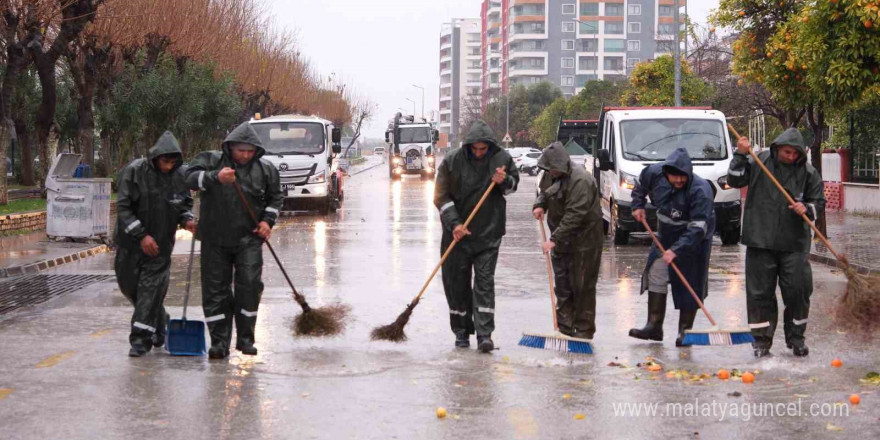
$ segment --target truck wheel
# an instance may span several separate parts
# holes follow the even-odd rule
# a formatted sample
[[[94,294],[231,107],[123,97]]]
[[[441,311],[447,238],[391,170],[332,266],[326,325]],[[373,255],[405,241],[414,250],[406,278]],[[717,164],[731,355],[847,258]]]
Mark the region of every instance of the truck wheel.
[[[619,223],[617,208],[616,204],[612,204],[612,208],[610,224],[611,235],[613,236],[613,240],[615,245],[624,245],[628,244],[630,233],[621,229]]]
[[[735,245],[739,243],[741,234],[739,227],[725,231],[720,234],[723,245]]]

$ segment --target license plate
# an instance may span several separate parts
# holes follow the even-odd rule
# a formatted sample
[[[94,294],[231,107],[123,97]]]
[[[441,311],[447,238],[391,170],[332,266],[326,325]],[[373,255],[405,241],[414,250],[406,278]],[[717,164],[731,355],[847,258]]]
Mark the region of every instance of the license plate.
[[[282,191],[290,191],[295,189],[295,184],[282,184],[281,187]]]

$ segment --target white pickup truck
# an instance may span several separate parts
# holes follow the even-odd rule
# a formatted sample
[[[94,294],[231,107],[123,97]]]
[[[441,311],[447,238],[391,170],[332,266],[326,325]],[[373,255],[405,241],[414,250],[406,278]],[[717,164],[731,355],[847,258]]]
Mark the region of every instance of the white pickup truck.
[[[693,162],[694,173],[710,182],[715,197],[716,231],[724,244],[736,244],[740,239],[741,216],[741,192],[727,184],[727,173],[732,154],[732,146],[726,127],[726,119],[722,112],[706,107],[610,107],[604,109],[598,123],[599,137],[596,151],[590,151],[585,162],[586,171],[597,177],[602,199],[601,204],[605,222],[616,244],[627,244],[631,232],[644,232],[644,228],[632,219],[631,210],[632,203],[631,192],[644,167],[663,160],[678,147],[686,148]],[[655,209],[649,204],[647,211],[649,224],[656,224]]]

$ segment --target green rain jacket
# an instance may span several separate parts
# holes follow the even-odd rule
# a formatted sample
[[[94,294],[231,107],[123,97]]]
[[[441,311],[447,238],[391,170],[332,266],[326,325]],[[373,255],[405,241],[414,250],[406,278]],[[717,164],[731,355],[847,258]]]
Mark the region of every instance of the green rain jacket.
[[[227,166],[236,170],[236,180],[242,188],[246,198],[258,221],[264,221],[274,227],[282,205],[283,199],[278,171],[270,162],[261,158],[265,153],[258,135],[247,121],[237,127],[227,136],[222,145],[222,151],[208,151],[198,154],[186,173],[186,180],[189,188],[201,191],[199,233],[199,237],[203,242],[225,246],[259,243],[260,239],[252,233],[256,226],[241,202],[233,185],[225,185],[219,182],[218,175],[221,169]],[[233,143],[246,143],[256,147],[256,153],[250,162],[244,165],[237,165],[232,159],[230,148]]]
[[[738,188],[749,186],[745,207],[742,242],[746,246],[772,250],[791,252],[809,252],[811,244],[811,229],[802,218],[789,208],[789,204],[786,199],[750,156],[735,153],[729,167],[728,182],[731,186]],[[795,200],[804,203],[807,208],[807,216],[814,221],[825,207],[824,185],[821,177],[812,165],[806,162],[806,148],[802,135],[794,128],[789,128],[774,140],[769,150],[758,154],[759,158]],[[777,149],[783,145],[790,145],[799,151],[800,157],[794,164],[786,165],[777,160]]]
[[[471,233],[464,241],[489,246],[499,246],[501,237],[505,234],[506,214],[506,201],[504,196],[515,191],[519,181],[519,173],[511,156],[499,146],[490,127],[484,121],[478,120],[469,131],[463,147],[449,152],[439,166],[435,186],[434,204],[439,211],[445,234],[450,234],[455,227],[464,223],[488,187],[497,167],[503,167],[507,174],[505,181],[493,190],[468,227]],[[482,160],[477,160],[471,152],[470,146],[477,142],[483,142],[489,145],[489,150]]]
[[[140,241],[147,235],[151,235],[158,245],[161,255],[170,255],[174,245],[177,226],[185,227],[186,222],[193,219],[192,209],[193,200],[186,185],[184,171],[181,167],[182,159],[182,152],[178,142],[170,131],[166,131],[148,152],[148,158],[136,159],[127,165],[119,172],[117,180],[117,207],[116,242],[118,246],[135,251],[140,251]],[[163,175],[156,165],[157,158],[164,155],[178,155],[178,163],[171,172]]]
[[[561,142],[556,142],[545,148],[537,166],[545,171],[539,184],[540,191],[533,208],[543,208],[552,234],[549,239],[555,243],[554,251],[558,253],[568,253],[603,246],[604,236],[602,225],[602,215],[598,187],[594,179],[583,168],[575,167]],[[558,179],[554,179],[549,171],[558,171],[564,173]]]

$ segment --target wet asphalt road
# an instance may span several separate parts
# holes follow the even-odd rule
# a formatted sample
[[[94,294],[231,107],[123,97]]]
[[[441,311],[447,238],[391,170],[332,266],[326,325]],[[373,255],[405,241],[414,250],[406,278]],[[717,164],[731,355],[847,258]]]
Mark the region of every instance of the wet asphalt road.
[[[454,348],[441,281],[434,280],[407,327],[408,343],[370,342],[370,328],[391,322],[415,295],[439,258],[440,222],[432,203],[433,183],[414,180],[390,183],[382,166],[349,179],[343,210],[326,218],[310,215],[293,216],[277,227],[272,240],[290,274],[313,306],[341,302],[353,307],[345,334],[331,339],[294,338],[292,319],[299,311],[271,255],[265,250],[265,291],[258,317],[256,358],[233,354],[228,361],[175,357],[156,351],[141,359],[127,358],[130,307],[112,282],[95,285],[0,319],[0,432],[3,438],[289,438],[293,439],[392,438],[402,439],[661,438],[772,438],[880,437],[880,388],[858,382],[867,372],[880,370],[880,352],[872,342],[838,332],[828,317],[829,307],[845,286],[845,277],[814,264],[815,289],[807,339],[812,351],[807,359],[794,358],[784,346],[780,327],[771,359],[754,360],[749,346],[674,348],[677,312],[669,306],[663,344],[629,339],[627,329],[644,323],[647,298],[638,296],[638,281],[649,242],[643,237],[618,248],[606,242],[599,289],[595,356],[575,356],[518,347],[521,332],[549,332],[552,326],[544,262],[538,248],[538,230],[530,215],[535,180],[526,176],[508,203],[508,225],[496,276],[496,351],[489,355]],[[745,325],[744,248],[717,246],[713,249],[708,307],[725,327]],[[166,303],[173,318],[181,316],[188,242],[183,236],[176,252],[172,284]],[[58,268],[55,272],[106,273],[112,268],[112,253]],[[707,376],[721,368],[757,371],[754,385]],[[624,404],[659,404],[656,416],[622,414]],[[795,415],[756,415],[762,403],[800,412]],[[680,412],[694,404],[698,414],[675,415],[668,403],[681,404]],[[664,367],[656,373],[636,365],[652,358]],[[853,393],[861,394],[861,405],[839,406]],[[436,407],[445,407],[450,415],[440,421],[435,415]],[[843,359],[843,369],[828,366],[834,356]],[[202,319],[201,307],[194,307],[188,316]],[[700,315],[696,328],[709,326]],[[196,281],[193,302],[200,303]]]

